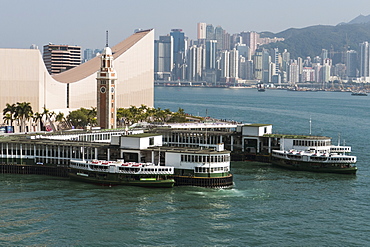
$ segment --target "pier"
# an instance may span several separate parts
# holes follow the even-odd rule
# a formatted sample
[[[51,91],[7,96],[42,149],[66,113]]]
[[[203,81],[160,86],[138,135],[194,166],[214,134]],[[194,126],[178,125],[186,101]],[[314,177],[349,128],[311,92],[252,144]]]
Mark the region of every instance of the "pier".
[[[3,174],[22,174],[26,175],[27,174],[44,175],[60,177],[68,177],[68,167],[64,166],[47,166],[35,165],[13,164],[0,164],[0,173]]]

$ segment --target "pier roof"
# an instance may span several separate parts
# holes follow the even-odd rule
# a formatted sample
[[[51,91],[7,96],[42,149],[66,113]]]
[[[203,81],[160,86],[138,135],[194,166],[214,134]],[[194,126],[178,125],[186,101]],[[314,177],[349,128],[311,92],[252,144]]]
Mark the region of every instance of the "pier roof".
[[[285,134],[265,134],[262,136],[267,137],[277,138],[294,139],[313,139],[318,140],[331,139],[330,137],[322,136],[303,135]]]

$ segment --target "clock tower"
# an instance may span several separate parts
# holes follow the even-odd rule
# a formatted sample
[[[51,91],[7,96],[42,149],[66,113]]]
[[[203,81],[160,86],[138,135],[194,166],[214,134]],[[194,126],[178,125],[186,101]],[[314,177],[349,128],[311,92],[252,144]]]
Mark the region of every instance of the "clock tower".
[[[102,53],[101,58],[101,67],[97,74],[97,117],[98,125],[103,129],[112,129],[116,128],[116,94],[115,96],[116,88],[117,73],[113,67],[113,57],[111,49],[109,48],[107,44]]]

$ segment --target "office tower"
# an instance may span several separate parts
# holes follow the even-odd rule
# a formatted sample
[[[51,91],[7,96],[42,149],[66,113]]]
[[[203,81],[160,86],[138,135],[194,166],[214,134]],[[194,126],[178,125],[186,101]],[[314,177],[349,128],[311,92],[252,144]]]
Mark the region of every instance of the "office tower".
[[[280,72],[280,64],[281,56],[279,52],[278,48],[274,48],[272,52],[272,61],[275,65],[275,69],[273,73],[275,76],[275,74],[279,74]]]
[[[218,51],[225,50],[224,47],[224,31],[221,26],[217,26],[215,29],[215,40],[217,40],[217,49]],[[227,48],[226,50],[228,50]]]
[[[263,53],[262,49],[257,49],[254,54],[253,56],[254,72],[254,78],[257,80],[262,80],[263,76]]]
[[[270,65],[272,61],[271,60],[270,54],[269,54],[268,50],[264,49],[262,49],[262,82],[267,83],[271,82],[272,78],[273,71],[271,71],[271,65]]]
[[[346,52],[346,74],[348,78],[353,78],[357,77],[357,52],[353,50],[350,50]]]
[[[206,28],[207,24],[205,23],[198,23],[197,26],[197,38],[198,40],[202,40],[206,39]]]
[[[101,58],[101,65],[100,69],[97,73],[97,118],[98,126],[104,129],[116,129],[116,88],[117,74],[113,66],[113,57],[112,50],[107,45],[103,51]]]
[[[210,40],[206,41],[206,63],[205,68],[208,69],[215,69],[216,67],[216,53],[217,41],[215,40]]]
[[[258,33],[254,32],[241,32],[242,42],[247,45],[250,49],[250,57],[247,59],[250,59],[252,55],[254,55],[256,50],[258,47],[259,40],[260,36]]]
[[[50,43],[43,47],[43,58],[44,62],[49,74],[57,74],[75,67],[81,64],[81,47],[79,46],[59,45],[55,45]]]
[[[182,77],[181,72],[181,67],[182,69],[185,65],[185,61],[187,52],[187,47],[188,47],[187,43],[187,39],[182,29],[172,29],[169,35],[173,37],[173,61],[175,64],[173,74],[174,79],[177,79]]]
[[[185,35],[182,29],[172,29],[170,33],[170,34],[173,38],[173,53],[176,54],[180,52],[185,52],[186,50],[186,45],[185,47],[186,42],[185,39]]]
[[[215,40],[215,32],[214,28],[212,24],[207,24],[206,27],[206,40]]]
[[[158,80],[170,80],[171,78],[172,73],[174,64],[173,55],[173,37],[168,35],[169,36],[161,36],[160,35],[159,40],[155,40],[154,51],[155,67],[154,65],[155,79]]]
[[[223,30],[223,49],[229,50],[234,48],[235,47],[231,47],[230,42],[230,34],[225,31],[227,30]]]
[[[83,62],[85,62],[95,57],[94,51],[91,49],[85,49],[84,52]]]
[[[282,66],[281,70],[284,71],[288,71],[289,67],[290,55],[290,53],[285,49],[283,53],[281,54],[282,58]]]
[[[229,52],[229,64],[230,62],[229,69],[230,69],[229,76],[232,78],[236,78],[236,80],[239,76],[239,54],[238,49],[237,51],[235,47],[234,49]]]
[[[368,42],[364,42],[360,44],[360,76],[363,77],[369,77],[370,75],[370,60],[369,62],[370,56],[370,50],[369,52],[370,47]]]

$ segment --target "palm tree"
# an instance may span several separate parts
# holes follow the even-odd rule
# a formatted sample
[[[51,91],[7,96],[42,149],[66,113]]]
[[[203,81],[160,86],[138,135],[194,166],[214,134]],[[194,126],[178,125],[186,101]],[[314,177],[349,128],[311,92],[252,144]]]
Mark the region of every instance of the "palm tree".
[[[37,127],[39,123],[40,125],[40,130],[44,129],[43,128],[43,124],[42,121],[43,115],[41,113],[37,112],[35,112],[32,118],[33,118],[33,120],[35,123]]]
[[[16,112],[14,115],[15,119],[18,119],[20,122],[20,132],[26,131],[25,130],[26,121],[30,119],[30,118],[33,114],[32,108],[29,102],[17,102],[16,111]]]
[[[44,105],[42,115],[45,116],[46,120],[46,122],[49,122],[49,127],[52,128],[50,129],[54,131],[56,130],[54,124],[51,119],[52,117],[56,115],[55,112],[51,111],[49,111]],[[48,130],[49,132],[49,129]]]
[[[4,107],[3,112],[4,118],[8,113],[9,115],[7,117],[7,124],[10,120],[10,125],[13,126],[13,121],[15,120],[14,115],[16,112],[16,104],[9,105],[11,104],[7,103],[5,109]]]
[[[10,124],[8,123],[13,121],[13,118],[11,114],[10,113],[6,113],[3,117],[4,123],[8,124]]]

